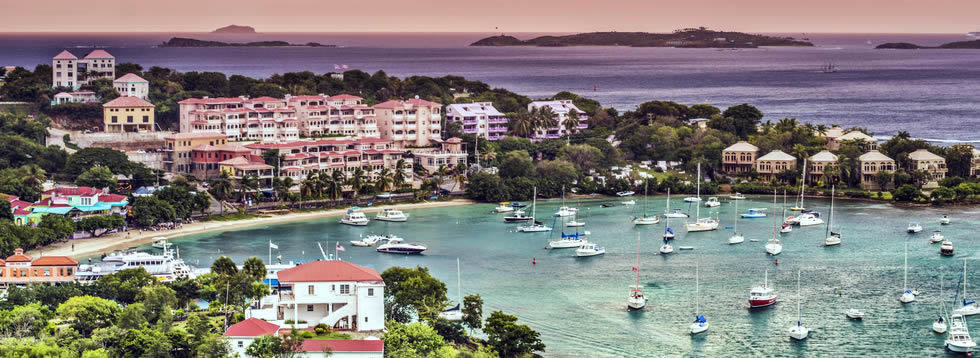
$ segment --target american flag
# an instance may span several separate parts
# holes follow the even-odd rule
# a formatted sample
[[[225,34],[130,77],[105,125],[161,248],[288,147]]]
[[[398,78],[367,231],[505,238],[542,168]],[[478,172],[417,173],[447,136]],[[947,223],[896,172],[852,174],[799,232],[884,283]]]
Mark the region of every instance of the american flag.
[[[346,249],[339,243],[341,242],[337,242],[336,246],[336,250],[339,251],[346,251]]]

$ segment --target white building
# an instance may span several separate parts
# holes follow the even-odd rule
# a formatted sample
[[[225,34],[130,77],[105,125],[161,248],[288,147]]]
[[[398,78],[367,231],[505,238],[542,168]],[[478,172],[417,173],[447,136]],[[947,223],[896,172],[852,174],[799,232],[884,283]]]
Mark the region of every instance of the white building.
[[[52,59],[52,87],[68,87],[73,89],[77,89],[86,84],[92,81],[103,78],[111,79],[115,78],[115,57],[103,50],[97,49],[87,54],[84,58],[80,59],[70,52],[66,50],[62,51]]]
[[[373,106],[377,116],[381,138],[391,140],[396,148],[402,148],[410,146],[421,147],[428,146],[433,142],[441,139],[441,104],[416,98],[403,101],[392,100]]]
[[[249,311],[249,316],[261,319],[283,326],[294,326],[298,328],[312,327],[322,323],[333,328],[361,331],[378,331],[383,329],[385,321],[384,308],[384,283],[379,273],[375,270],[343,261],[333,260],[329,261],[315,261],[277,272],[278,286],[273,288],[273,294],[255,303]],[[286,324],[289,319],[292,323]]]
[[[51,103],[51,105],[70,103],[98,103],[99,99],[95,92],[91,91],[75,91],[71,92],[61,92],[55,95]]]
[[[144,100],[147,100],[149,89],[148,81],[137,75],[129,73],[113,81],[113,86],[122,97],[137,97]]]
[[[463,133],[475,134],[482,138],[490,140],[495,140],[506,137],[508,129],[507,125],[508,120],[504,114],[500,112],[493,106],[491,102],[475,102],[477,103],[454,104],[447,105],[446,112],[447,121],[456,122],[461,122]]]
[[[296,355],[298,357],[311,358],[328,357],[325,351],[329,350],[333,352],[329,357],[338,358],[382,358],[384,354],[384,342],[378,339],[354,340],[326,340],[308,339],[303,341],[302,345]],[[284,334],[288,334],[289,328],[255,318],[250,318],[233,325],[225,332],[224,337],[231,347],[232,353],[240,357],[246,357],[245,350],[258,338],[264,336],[271,336],[280,337],[279,331],[283,330]]]
[[[529,112],[542,107],[549,107],[554,114],[554,119],[558,122],[556,127],[545,129],[537,129],[532,139],[555,139],[569,134],[564,125],[565,120],[569,118],[569,114],[573,111],[577,112],[579,124],[574,128],[577,131],[589,128],[586,122],[587,118],[585,112],[575,106],[572,100],[552,100],[550,101],[536,101],[529,103],[528,108]]]

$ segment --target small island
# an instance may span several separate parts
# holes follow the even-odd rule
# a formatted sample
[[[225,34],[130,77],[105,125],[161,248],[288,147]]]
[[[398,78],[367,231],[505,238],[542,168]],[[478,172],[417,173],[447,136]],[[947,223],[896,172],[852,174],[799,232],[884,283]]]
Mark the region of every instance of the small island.
[[[763,46],[813,47],[812,43],[790,37],[776,37],[761,35],[755,35],[737,32],[719,31],[710,30],[704,27],[678,30],[668,34],[664,34],[641,32],[601,32],[585,33],[562,36],[542,36],[527,40],[521,40],[511,36],[503,35],[488,37],[473,43],[469,46],[526,46],[549,47],[584,46],[618,46],[643,47],[711,48],[755,48]]]
[[[943,44],[939,46],[923,46],[911,43],[903,42],[881,44],[874,48],[879,49],[980,49],[980,40],[972,40],[968,41],[960,41]]]
[[[212,41],[175,37],[157,46],[160,47],[336,47],[336,45],[326,45],[315,42],[310,42],[303,44],[294,44],[284,41],[261,41],[242,43],[232,43],[216,41]]]
[[[230,25],[212,31],[212,33],[231,34],[255,34],[256,30],[252,27],[248,26]]]

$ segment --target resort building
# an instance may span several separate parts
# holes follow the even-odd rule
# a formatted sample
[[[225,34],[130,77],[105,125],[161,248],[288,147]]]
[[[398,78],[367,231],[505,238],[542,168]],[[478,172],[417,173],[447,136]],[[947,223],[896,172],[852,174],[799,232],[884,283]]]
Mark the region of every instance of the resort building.
[[[200,133],[178,133],[164,138],[166,146],[163,150],[163,169],[168,172],[178,174],[193,174],[194,166],[192,165],[193,157],[192,150],[203,145],[214,146],[221,146],[226,144],[228,136],[218,133],[202,132]]]
[[[309,137],[316,137],[326,135],[335,135],[352,136],[366,138],[380,136],[374,109],[363,103],[363,98],[345,94],[330,96],[321,94],[317,95],[292,96],[286,95],[285,102],[289,108],[295,108],[299,125],[300,134]]]
[[[930,179],[927,183],[923,185],[923,188],[939,188],[938,181],[946,177],[947,169],[945,158],[930,152],[925,149],[919,149],[909,154],[910,165],[909,169],[913,171],[920,170],[929,173]]]
[[[410,149],[413,156],[415,165],[424,168],[429,174],[433,174],[437,172],[440,166],[444,165],[450,170],[459,165],[463,165],[467,164],[467,153],[463,147],[462,140],[457,137],[453,137],[444,141],[440,141],[440,148],[432,148]]]
[[[69,103],[98,103],[101,99],[92,91],[74,91],[72,92],[61,92],[55,95],[50,104],[55,105]]]
[[[306,339],[295,353],[294,357],[311,358],[315,357],[350,358],[382,358],[384,354],[384,341],[379,339],[351,340],[328,340]],[[224,338],[229,344],[233,354],[242,357],[246,356],[245,351],[257,338],[264,336],[272,336],[279,337],[283,334],[289,334],[290,327],[285,327],[256,318],[249,318],[230,326],[224,334]]]
[[[12,256],[0,260],[0,286],[38,284],[49,284],[70,283],[75,281],[75,273],[78,268],[79,261],[66,256],[43,256],[35,259],[30,256],[25,255],[23,248],[16,248]]]
[[[129,73],[113,81],[113,86],[120,95],[124,97],[136,97],[145,100],[148,98],[149,86],[148,81],[135,74]]]
[[[877,151],[871,151],[861,155],[858,159],[861,178],[860,185],[863,190],[890,190],[894,188],[893,179],[886,187],[881,187],[877,182],[877,174],[883,171],[894,172],[896,168],[895,161],[883,154]]]
[[[213,146],[208,144],[202,144],[191,149],[190,154],[190,170],[188,173],[197,178],[208,180],[216,178],[221,175],[220,163],[236,158],[241,157],[245,158],[247,163],[264,163],[261,153],[257,154],[253,154],[253,150],[241,144],[231,143]]]
[[[565,120],[574,115],[577,116],[578,123],[575,127],[575,132],[588,128],[586,114],[574,105],[572,100],[552,100],[550,101],[535,101],[528,104],[528,111],[530,112],[538,108],[549,108],[554,114],[554,118],[557,122],[557,126],[545,129],[537,129],[531,140],[553,139],[560,138],[563,136],[572,134],[566,129]]]
[[[246,177],[253,177],[257,179],[257,185],[256,189],[260,191],[268,191],[273,189],[272,183],[275,175],[274,167],[265,163],[261,158],[239,156],[226,160],[217,163],[218,169],[217,174],[226,173],[234,180],[238,181]]]
[[[125,216],[129,209],[127,196],[110,193],[108,188],[97,189],[92,187],[62,186],[42,192],[41,200],[29,206],[31,213],[44,215],[53,214],[67,216],[77,221],[85,217],[94,216],[117,215]]]
[[[729,174],[737,174],[749,172],[755,166],[755,162],[759,149],[755,146],[745,141],[740,141],[726,148],[722,152],[722,171]]]
[[[482,138],[490,140],[497,140],[506,137],[508,129],[508,120],[505,115],[494,108],[491,102],[475,102],[477,103],[455,104],[446,105],[446,117],[448,121],[461,123],[463,133],[474,134]]]
[[[257,143],[244,146],[251,150],[253,155],[261,158],[261,153],[268,150],[278,150],[282,158],[280,175],[291,177],[298,183],[309,175],[322,172],[332,173],[339,170],[343,172],[345,177],[349,177],[357,168],[361,168],[369,180],[376,180],[382,169],[386,168],[393,173],[396,169],[398,161],[405,158],[405,150],[394,149],[392,141],[375,138],[347,139],[341,138],[281,143]],[[411,177],[412,166],[410,160],[404,167],[406,177]]]
[[[98,49],[87,54],[84,58],[80,59],[70,52],[66,50],[62,51],[52,59],[52,88],[63,87],[77,89],[95,80],[104,78],[115,79],[115,58],[110,54],[104,50]]]
[[[821,181],[824,175],[829,170],[836,166],[838,162],[838,157],[829,151],[825,150],[810,157],[807,169],[807,181],[810,183],[817,183]]]
[[[154,105],[144,100],[137,97],[120,97],[103,104],[104,114],[104,127],[106,132],[145,132],[152,131],[155,125],[154,110]]]
[[[832,151],[837,151],[842,143],[846,141],[858,141],[862,143],[862,147],[864,151],[876,151],[878,143],[876,139],[860,131],[855,130],[846,133],[838,137],[834,138],[827,136],[827,140],[826,149]]]
[[[773,150],[773,151],[757,159],[756,164],[756,170],[759,174],[762,180],[768,182],[773,180],[779,174],[785,171],[796,169],[796,158],[780,150]]]
[[[278,283],[273,289],[272,294],[260,300],[255,300],[250,309],[246,312],[248,317],[261,319],[277,325],[286,325],[286,319],[298,328],[312,327],[318,324],[325,324],[333,329],[341,329],[357,331],[379,331],[384,329],[385,318],[384,309],[384,291],[385,285],[379,273],[373,269],[338,260],[315,261],[277,272]]]
[[[396,148],[417,147],[429,146],[434,141],[441,139],[441,104],[416,98],[402,101],[391,100],[374,106],[381,138],[392,141]]]
[[[34,226],[39,224],[44,215],[43,213],[33,213],[31,208],[35,204],[33,203],[21,200],[16,196],[0,193],[0,200],[7,200],[12,214],[14,223],[17,225],[29,225]]]

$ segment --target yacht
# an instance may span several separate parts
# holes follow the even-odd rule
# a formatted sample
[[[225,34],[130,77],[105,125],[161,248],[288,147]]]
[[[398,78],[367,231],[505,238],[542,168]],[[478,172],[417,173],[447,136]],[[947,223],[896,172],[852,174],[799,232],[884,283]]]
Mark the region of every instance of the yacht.
[[[670,208],[670,190],[668,187],[667,194],[667,205],[664,216],[668,218],[688,218],[689,216],[678,209],[673,209],[673,212]]]
[[[694,223],[690,223],[686,225],[688,232],[692,232],[711,231],[716,230],[719,224],[718,220],[709,217],[705,218],[700,218],[700,205],[696,205],[696,220]],[[700,201],[700,192],[701,166],[698,162],[697,181],[697,201]]]
[[[179,251],[172,251],[168,248],[160,255],[132,250],[112,253],[102,258],[102,262],[98,264],[80,264],[74,278],[79,282],[85,284],[94,282],[101,277],[127,269],[142,268],[159,280],[165,282],[174,281],[181,277],[195,278],[194,268],[186,264],[179,256]]]
[[[700,314],[700,306],[699,283],[699,263],[696,266],[696,309],[695,318],[694,322],[690,326],[690,330],[691,334],[698,334],[707,331],[709,327],[709,325],[705,317]]]
[[[699,197],[685,197],[684,200],[686,202],[699,202],[703,200],[698,196]]]
[[[721,205],[722,204],[718,201],[717,197],[709,197],[708,201],[707,201],[704,203],[705,207],[717,207]]]
[[[950,329],[946,340],[944,343],[946,348],[951,351],[959,353],[971,353],[976,347],[976,342],[971,337],[967,325],[966,319],[963,315],[954,313],[950,318]]]
[[[416,243],[404,243],[404,240],[397,237],[391,236],[385,238],[383,244],[379,245],[376,249],[377,252],[400,254],[420,254],[426,250],[426,247]]]
[[[789,332],[790,338],[797,340],[803,340],[807,338],[809,330],[802,321],[801,314],[801,305],[802,297],[800,287],[800,272],[798,269],[798,320],[794,326],[790,328]]]
[[[631,286],[630,294],[627,301],[628,309],[632,310],[636,310],[644,308],[647,300],[646,296],[643,293],[642,287],[639,281],[639,267],[640,262],[639,258],[640,244],[640,234],[637,232],[637,261],[636,266],[632,268],[636,273],[636,283],[632,288]]]
[[[930,243],[936,243],[944,241],[945,239],[940,230],[935,230],[931,237],[930,238]]]
[[[506,202],[502,203],[494,209],[496,213],[503,213],[512,212],[515,210],[513,206],[509,205],[510,204]]]
[[[832,186],[831,204],[830,211],[829,222],[826,228],[825,237],[825,246],[833,246],[841,244],[841,235],[832,231],[833,218],[834,210],[834,200],[835,186]]]
[[[462,308],[463,298],[461,294],[461,288],[460,267],[459,258],[457,258],[457,296],[458,298],[457,305],[444,311],[439,314],[439,317],[445,319],[452,321],[461,321],[463,317]]]
[[[943,256],[953,256],[954,254],[954,249],[952,241],[946,240],[944,241],[943,241],[940,247],[940,254]]]
[[[825,223],[821,217],[820,219],[820,214],[815,212],[806,212],[798,216],[798,221],[799,221],[798,225],[802,227],[805,226],[809,226],[820,225]]]
[[[963,297],[962,302],[963,306],[952,311],[952,313],[961,315],[965,316],[969,316],[973,315],[980,314],[980,305],[976,302],[972,301],[968,301],[966,271],[966,261],[964,258],[963,281],[962,285],[963,289]]]
[[[375,220],[383,221],[396,222],[406,222],[408,218],[408,214],[403,213],[402,211],[397,209],[387,208],[381,212],[376,215]]]
[[[532,210],[532,214],[531,218],[532,220],[530,224],[521,226],[517,228],[517,232],[541,232],[550,231],[553,229],[546,226],[534,219],[536,212],[536,188],[535,186],[533,193]]]
[[[674,251],[669,239],[665,237],[663,241],[663,245],[659,248],[659,252],[662,254],[669,254],[673,252]]]
[[[738,244],[743,243],[745,239],[744,236],[737,231],[737,224],[738,200],[735,203],[735,209],[733,212],[735,215],[733,229],[733,234],[728,240],[728,244]]]
[[[384,240],[388,237],[393,237],[393,235],[382,236],[380,235],[368,235],[367,237],[363,237],[359,240],[353,240],[349,241],[352,246],[361,247],[369,247],[374,245],[378,242]]]
[[[635,200],[627,200],[622,202],[622,205],[629,206],[635,205]]]
[[[947,215],[943,215],[943,216],[940,220],[940,224],[943,225],[948,225],[951,223],[950,219]]]
[[[355,209],[348,209],[346,214],[340,221],[341,224],[356,226],[364,226],[368,225],[369,221],[363,212],[357,211],[355,207]]]
[[[577,248],[582,246],[588,242],[584,234],[577,233],[569,234],[561,233],[561,239],[552,241],[549,241],[547,248],[550,249]]]
[[[518,202],[514,202],[510,204],[512,205],[511,206],[516,209],[524,208],[528,206],[529,205]]]
[[[648,214],[647,209],[648,196],[647,185],[645,185],[645,193],[643,201],[643,216],[634,216],[631,221],[636,225],[654,225],[660,223],[660,218],[656,215],[652,215]]]
[[[555,214],[556,217],[566,217],[575,216],[578,210],[577,208],[572,208],[565,205],[565,197],[564,199],[565,189],[563,185],[562,189],[561,206]]]
[[[852,308],[845,312],[845,314],[848,318],[857,320],[861,320],[865,317],[865,313],[855,308]]]
[[[620,192],[617,192],[616,195],[620,197],[625,197],[632,196],[636,193],[633,191],[624,191]]]
[[[576,257],[584,257],[595,256],[605,254],[605,247],[599,247],[594,243],[589,242],[584,244],[576,250]]]
[[[791,224],[784,222],[781,227],[779,232],[782,234],[790,233],[793,231],[793,227]]]
[[[908,233],[917,233],[921,232],[923,228],[920,224],[916,223],[913,222],[908,225],[907,230]]]
[[[899,301],[904,304],[914,302],[916,298],[914,292],[908,288],[907,279],[907,267],[908,252],[907,250],[908,244],[906,241],[905,248],[904,276],[904,286],[903,291],[899,298]]]
[[[167,249],[171,249],[173,248],[173,244],[169,243],[166,238],[160,238],[154,240],[152,246],[154,248],[162,249],[166,248]]]
[[[778,297],[772,287],[768,286],[768,269],[765,270],[765,279],[764,284],[750,289],[749,300],[750,308],[757,308],[770,306],[777,303]]]
[[[943,301],[943,297],[941,295],[939,301],[940,307],[937,320],[933,322],[932,326],[932,330],[936,333],[942,334],[947,331],[947,326],[946,322],[944,318],[945,314],[945,305]],[[940,278],[940,295],[944,292],[944,277],[941,273]]]
[[[730,195],[729,198],[731,200],[744,200],[747,198],[742,194],[737,192],[733,195]]]
[[[504,217],[505,222],[511,222],[515,223],[520,222],[525,222],[532,221],[533,217],[525,215],[525,211],[519,209],[514,211],[512,215]]]
[[[766,208],[752,208],[754,209],[749,209],[748,213],[741,214],[742,219],[743,218],[763,218],[768,216],[765,212]]]

